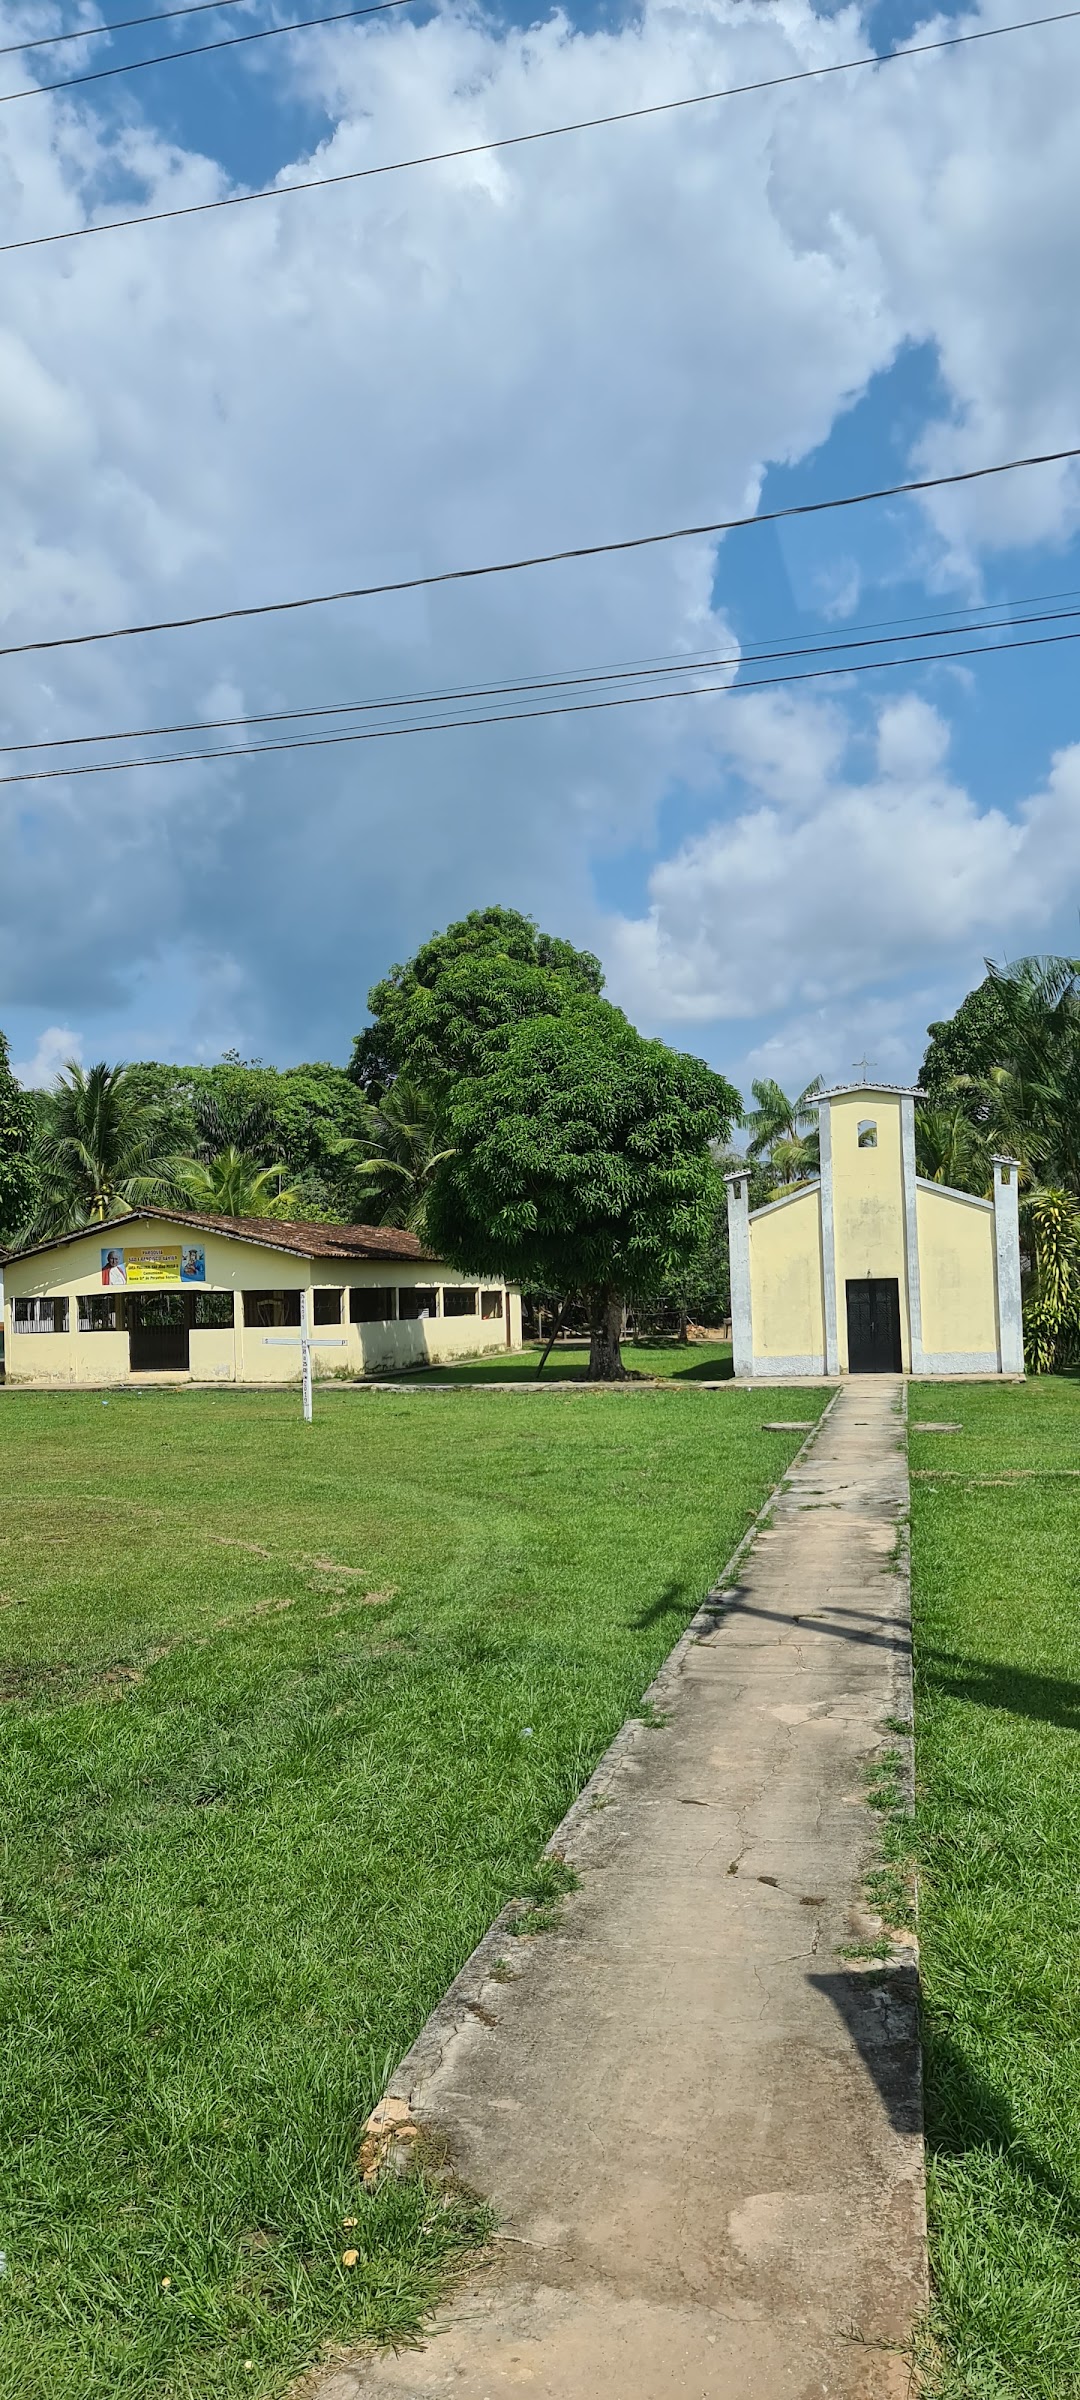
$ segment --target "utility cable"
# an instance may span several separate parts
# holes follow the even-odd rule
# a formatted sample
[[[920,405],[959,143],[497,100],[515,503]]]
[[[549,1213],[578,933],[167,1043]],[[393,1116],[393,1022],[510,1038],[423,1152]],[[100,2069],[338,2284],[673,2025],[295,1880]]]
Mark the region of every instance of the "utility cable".
[[[0,96],[0,105],[36,96],[53,93],[169,63],[302,30],[366,17],[411,4],[413,0],[374,0],[374,4],[336,11],[326,15],[266,27],[138,60],[119,64],[46,83],[27,86]]]
[[[170,620],[149,621],[93,632],[37,639],[0,647],[0,658],[82,646],[142,635],[283,614],[354,600],[432,588],[599,556],[614,555],[692,538],[701,538],[937,489],[956,487],[1022,469],[1080,458],[1080,445],[1050,453],[1031,455],[992,465],[913,480],[823,500],[788,504],[776,509],[605,542],[576,545],[552,553],[534,554],[478,566],[460,567],[414,577],[268,603],[243,605]]]
[[[0,786],[131,771],[137,769],[298,751],[404,738],[412,736],[655,704],[659,701],[713,695],[736,698],[757,690],[882,671],[986,654],[981,644],[889,660],[855,662],[750,680],[746,684],[689,685],[676,690],[552,704],[539,708],[429,721],[390,727],[369,727],[337,733],[299,736],[287,740],[166,754],[154,759],[136,758],[30,770],[0,778]],[[1080,640],[1079,628],[1068,632],[997,644],[994,654]]]
[[[1080,7],[901,47],[882,53],[870,53],[820,67],[799,70],[671,100],[460,146],[451,149],[283,185],[276,184],[249,192],[77,226],[0,244],[0,255],[141,225],[172,221],[308,191],[354,183],[423,166],[456,161],[581,132],[655,117],[736,97],[892,63],[900,59],[940,52],[1080,18]]]
[[[40,37],[0,46],[0,57],[75,41],[83,41],[149,24],[240,4],[238,0],[186,0],[186,4],[127,19],[73,29],[46,37]]]
[[[0,755],[24,754],[213,731],[225,731],[347,716],[421,710],[491,699],[510,699],[631,682],[658,682],[680,674],[701,674],[725,667],[737,669],[809,658],[835,658],[857,650],[886,648],[908,642],[952,639],[960,631],[997,633],[1005,629],[997,618],[978,619],[978,610],[947,612],[977,619],[960,629],[954,624],[922,626],[918,633],[879,634],[873,627],[861,630],[861,638],[825,639],[798,644],[795,636],[783,637],[784,647],[769,649],[760,643],[729,654],[678,653],[659,663],[633,662],[491,683],[243,714],[220,720],[193,720],[20,742],[0,740]],[[1016,628],[1080,619],[1080,607],[1013,616],[1008,622]],[[213,755],[228,755],[232,745]],[[668,696],[661,687],[655,696]]]

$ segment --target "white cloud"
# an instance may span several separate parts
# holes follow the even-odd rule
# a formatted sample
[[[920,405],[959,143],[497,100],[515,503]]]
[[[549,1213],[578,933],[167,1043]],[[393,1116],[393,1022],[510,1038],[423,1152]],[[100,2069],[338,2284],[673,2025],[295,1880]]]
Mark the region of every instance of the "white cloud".
[[[25,1061],[12,1063],[12,1070],[17,1081],[26,1088],[45,1088],[52,1085],[63,1068],[72,1060],[82,1062],[84,1052],[81,1036],[70,1027],[50,1025],[42,1032],[32,1056]]]
[[[921,430],[919,456],[944,467],[1078,437],[1080,323],[1064,311],[1080,188],[1065,27],[1018,40],[272,204],[6,258],[0,333],[0,424],[6,459],[0,578],[8,640],[328,587],[752,508],[765,463],[804,456],[906,340],[937,345],[950,420]],[[757,797],[655,871],[652,916],[613,935],[622,984],[686,1016],[820,1006],[945,947],[1007,909],[1017,927],[1040,919],[1045,843],[1034,820],[981,809],[948,781],[932,713],[913,700],[883,715],[874,776],[845,775],[845,707],[715,700],[495,730],[0,791],[0,1004],[172,1025],[172,1040],[343,1050],[371,973],[452,912],[500,896],[590,937],[595,859],[649,839],[672,782],[727,794],[732,770]],[[713,546],[701,541],[429,596],[8,662],[0,687],[0,741],[336,700],[731,644],[709,604]],[[426,24],[329,29],[276,45],[273,75],[326,106],[333,126],[313,165],[320,174],[849,56],[866,43],[856,10],[657,0],[621,29],[580,33],[559,16],[523,31],[450,9]],[[141,182],[150,208],[226,189],[220,167],[164,141],[134,112],[116,135],[87,108],[41,100],[0,123],[0,194],[8,240],[72,222]],[[937,503],[926,517],[933,558],[1072,524],[1072,482],[1046,474]],[[736,904],[740,918],[718,973],[713,939]],[[874,876],[885,879],[882,933],[867,911]],[[918,867],[921,845],[950,898]]]
[[[914,975],[941,977],[950,960],[1021,944],[1034,947],[1060,907],[1062,889],[1080,878],[1080,742],[1057,753],[1044,787],[1019,801],[1015,815],[979,804],[947,771],[948,728],[935,710],[916,697],[882,705],[877,718],[874,772],[858,779],[837,760],[812,805],[786,810],[775,800],[776,761],[770,758],[767,792],[688,840],[652,872],[648,914],[610,922],[607,943],[615,992],[629,1010],[657,1022],[704,1022],[800,1012],[814,1028],[802,1047],[807,1074],[824,1043],[834,1051],[838,1002],[858,998],[842,1015],[862,1040],[870,1012],[895,1046],[910,1021],[909,1006],[889,997],[889,986]],[[786,710],[785,730],[796,761],[800,747],[800,704]],[[789,1024],[778,1037],[787,1056],[798,1055]]]

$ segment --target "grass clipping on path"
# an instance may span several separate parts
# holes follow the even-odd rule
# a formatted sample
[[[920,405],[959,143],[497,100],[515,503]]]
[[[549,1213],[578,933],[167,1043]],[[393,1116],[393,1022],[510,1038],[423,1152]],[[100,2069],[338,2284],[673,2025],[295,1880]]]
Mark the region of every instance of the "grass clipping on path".
[[[912,1475],[922,1960],[935,2363],[930,2388],[952,2400],[1076,2400],[1080,2385],[1080,1535],[1080,1385],[1056,1378],[1017,1389],[958,1388],[912,1391]],[[956,1436],[919,1436],[916,1417],[946,1414],[963,1426]]]
[[[278,2393],[327,2340],[408,2336],[485,2223],[478,2211],[430,2176],[365,2192],[356,2162],[362,2123],[429,2011],[505,1900],[519,1893],[541,1917],[554,1895],[535,1873],[542,1847],[799,1442],[759,1430],[776,1395],[730,1394],[566,1397],[329,1398],[305,1428],[295,1394],[6,1395],[1,1406],[7,1502],[0,1522],[0,1719],[5,1797],[0,1990],[5,2172],[0,2209],[0,2390],[26,2400],[218,2400]]]

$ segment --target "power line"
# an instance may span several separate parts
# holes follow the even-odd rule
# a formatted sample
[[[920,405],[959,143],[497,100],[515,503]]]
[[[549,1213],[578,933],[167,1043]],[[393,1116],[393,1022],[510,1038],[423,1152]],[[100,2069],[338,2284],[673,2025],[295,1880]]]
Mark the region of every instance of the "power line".
[[[0,255],[145,224],[154,224],[247,205],[296,193],[342,185],[439,163],[445,163],[618,124],[636,121],[736,97],[891,63],[897,60],[948,50],[1078,18],[1080,7],[904,47],[883,53],[871,53],[848,60],[626,110],[387,163],[206,201],[65,229],[0,244]]]
[[[254,30],[243,34],[154,55],[150,58],[119,64],[46,83],[23,87],[14,92],[0,95],[0,105],[34,96],[40,96],[132,73],[142,69],[259,41],[296,31],[365,17],[410,4],[413,0],[375,0],[372,5],[336,11],[330,14]]]
[[[213,731],[223,731],[338,717],[429,709],[493,698],[525,697],[627,682],[661,682],[676,675],[821,657],[834,658],[859,650],[887,648],[914,640],[949,640],[959,630],[955,624],[923,625],[918,633],[881,634],[875,626],[847,628],[849,639],[828,638],[799,644],[795,635],[781,637],[785,647],[770,649],[759,643],[729,654],[677,653],[660,662],[637,661],[490,683],[258,712],[216,720],[193,720],[28,741],[0,741],[0,754],[12,755]],[[1011,617],[1010,624],[1021,627],[1074,621],[1080,614],[1075,608]],[[943,613],[976,619],[961,630],[994,634],[1004,630],[999,620],[970,609]],[[195,755],[231,755],[235,746],[226,744],[220,751]],[[655,696],[667,697],[662,687]],[[1025,603],[998,603],[1018,607]]]
[[[412,736],[649,705],[665,700],[715,695],[737,698],[754,691],[986,654],[982,644],[969,646],[888,660],[855,662],[750,680],[744,684],[691,685],[674,690],[614,696],[483,715],[424,721],[391,727],[367,727],[338,733],[298,736],[288,740],[167,754],[154,759],[137,758],[31,770],[0,778],[0,787],[42,780],[61,780],[183,763],[195,763],[396,739]],[[1079,629],[998,644],[994,653],[1080,641]]]
[[[156,11],[137,17],[74,29],[53,35],[0,46],[0,57],[74,41],[83,41],[149,24],[240,4],[238,0],[187,0],[185,5]]]
[[[604,555],[612,555],[867,504],[875,501],[961,485],[1026,468],[1080,458],[1080,445],[1052,453],[1031,455],[988,466],[913,480],[824,500],[789,504],[777,509],[611,541],[572,546],[552,553],[534,554],[478,566],[460,567],[420,576],[262,604],[250,604],[169,620],[150,621],[99,631],[0,646],[0,658],[87,645],[141,635],[282,614],[354,600],[436,587]]]

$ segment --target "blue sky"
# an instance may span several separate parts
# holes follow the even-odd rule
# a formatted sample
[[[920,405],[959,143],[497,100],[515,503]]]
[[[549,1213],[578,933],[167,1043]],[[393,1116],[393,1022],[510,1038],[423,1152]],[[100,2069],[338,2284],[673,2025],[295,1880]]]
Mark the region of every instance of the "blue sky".
[[[803,501],[1080,441],[1075,284],[1080,165],[1073,59],[1080,31],[1063,25],[935,58],[367,185],[10,257],[0,263],[0,526],[6,641],[270,597]],[[735,1077],[841,1075],[865,1052],[883,1075],[914,1074],[928,1018],[951,1009],[991,955],[1080,945],[1080,737],[1074,648],[1064,645],[855,677],[850,682],[338,750],[1,788],[0,1019],[26,1071],[42,1075],[67,1055],[345,1057],[372,978],[449,916],[500,898],[602,952],[611,992],[643,1027],[710,1057]],[[9,663],[0,681],[0,743],[169,722],[854,632],[1080,592],[1079,484],[1073,470],[1042,470],[934,499],[896,502],[446,593]],[[0,116],[0,179],[14,236],[103,214],[349,167],[840,58],[931,27],[913,7],[815,12],[796,0],[669,4],[558,17],[443,6],[285,38],[10,107]],[[245,5],[36,59],[41,77],[271,21]],[[63,5],[25,5],[14,22],[29,33],[75,22]]]

